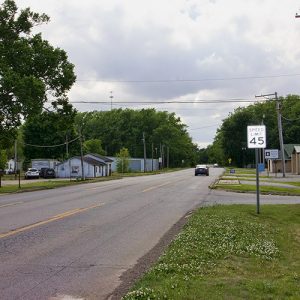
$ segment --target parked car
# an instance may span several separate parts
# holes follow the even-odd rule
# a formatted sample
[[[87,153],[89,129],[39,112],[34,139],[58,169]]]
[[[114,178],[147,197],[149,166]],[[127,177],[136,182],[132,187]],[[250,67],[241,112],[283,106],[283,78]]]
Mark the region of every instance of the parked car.
[[[209,176],[209,169],[207,165],[197,165],[195,169],[195,176],[200,175],[204,175]]]
[[[43,178],[55,178],[56,176],[55,172],[53,168],[41,168],[40,172],[40,176]]]
[[[219,163],[214,163],[214,165],[213,165],[215,168],[220,166],[217,164]]]
[[[40,174],[39,176],[39,170],[34,168],[29,168],[25,173],[25,179],[28,179],[39,178]]]

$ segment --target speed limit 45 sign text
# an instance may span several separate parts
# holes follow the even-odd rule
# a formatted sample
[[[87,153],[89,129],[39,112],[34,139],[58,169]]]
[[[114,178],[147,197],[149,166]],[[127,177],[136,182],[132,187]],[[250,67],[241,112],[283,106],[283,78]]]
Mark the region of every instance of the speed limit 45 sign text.
[[[260,125],[258,126],[247,126],[247,132],[248,148],[266,148],[266,128],[264,125]]]

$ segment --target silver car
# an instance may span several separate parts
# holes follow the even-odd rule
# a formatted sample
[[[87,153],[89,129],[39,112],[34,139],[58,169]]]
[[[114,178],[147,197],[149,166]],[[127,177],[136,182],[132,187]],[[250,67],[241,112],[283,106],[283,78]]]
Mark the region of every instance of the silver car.
[[[30,179],[39,178],[39,170],[34,168],[30,168],[26,171],[28,172],[25,172],[25,179]]]

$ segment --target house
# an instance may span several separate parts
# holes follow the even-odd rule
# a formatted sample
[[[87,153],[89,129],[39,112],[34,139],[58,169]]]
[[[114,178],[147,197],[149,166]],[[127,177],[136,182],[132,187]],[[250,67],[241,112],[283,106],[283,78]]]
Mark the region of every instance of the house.
[[[293,174],[300,175],[300,147],[299,145],[295,145],[291,156],[291,170]]]
[[[41,170],[43,168],[50,168],[55,169],[56,165],[60,163],[60,161],[53,159],[32,159],[31,162],[31,167],[37,169],[37,170]]]
[[[293,172],[292,165],[296,163],[294,161],[292,164],[292,155],[295,147],[299,147],[300,145],[300,144],[284,144],[284,148],[285,164],[285,169],[286,173],[290,173]],[[281,159],[277,159],[275,160],[268,160],[268,168],[269,172],[278,173],[282,172],[282,163]],[[281,157],[281,154],[279,154],[279,158]]]
[[[110,176],[112,171],[111,163],[112,165],[112,160],[106,157],[95,154],[88,154],[84,156],[82,162],[80,156],[76,156],[69,159],[57,165],[55,170],[56,172],[56,176],[60,178],[72,178],[70,177],[76,178],[80,177],[89,178],[94,178],[104,176]],[[82,164],[83,166],[83,173],[82,170]]]

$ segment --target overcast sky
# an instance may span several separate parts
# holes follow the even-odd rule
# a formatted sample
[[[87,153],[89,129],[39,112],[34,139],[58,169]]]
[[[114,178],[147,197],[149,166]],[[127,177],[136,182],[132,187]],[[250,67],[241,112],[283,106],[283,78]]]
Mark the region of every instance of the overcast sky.
[[[110,96],[113,96],[113,108],[138,108],[151,107],[176,113],[187,126],[193,141],[203,147],[212,143],[217,129],[229,112],[246,103],[183,103],[141,105],[137,104],[118,104],[114,102],[139,101],[182,101],[242,99],[254,100],[255,95],[278,92],[279,96],[290,94],[300,94],[300,18],[295,18],[295,14],[300,12],[300,0],[275,1],[271,0],[139,0],[16,0],[17,6],[21,8],[30,7],[33,11],[48,14],[51,19],[50,23],[36,28],[52,45],[66,50],[70,60],[75,66],[77,80],[69,94],[70,102],[87,101],[110,101]],[[104,104],[73,104],[79,111],[96,110],[110,110],[111,103]]]

